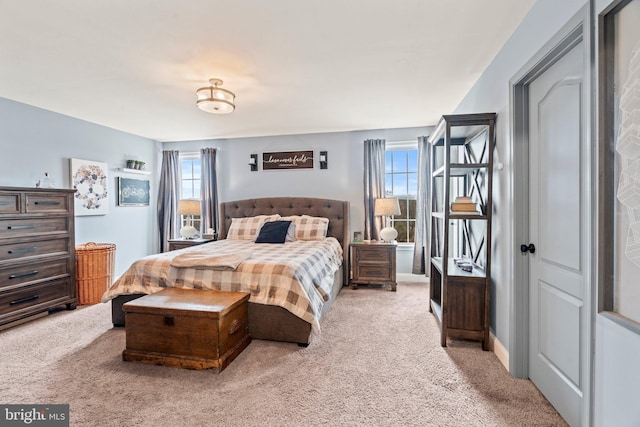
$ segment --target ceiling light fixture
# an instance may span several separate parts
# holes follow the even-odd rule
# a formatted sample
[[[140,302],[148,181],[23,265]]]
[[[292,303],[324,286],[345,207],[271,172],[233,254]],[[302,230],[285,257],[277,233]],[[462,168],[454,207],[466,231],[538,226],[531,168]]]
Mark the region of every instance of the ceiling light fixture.
[[[235,94],[225,89],[220,88],[219,85],[222,85],[223,81],[219,79],[213,78],[208,81],[212,86],[200,88],[196,92],[197,96],[197,100],[196,104],[198,108],[206,112],[218,114],[225,114],[233,112],[235,108],[234,102],[235,98]]]

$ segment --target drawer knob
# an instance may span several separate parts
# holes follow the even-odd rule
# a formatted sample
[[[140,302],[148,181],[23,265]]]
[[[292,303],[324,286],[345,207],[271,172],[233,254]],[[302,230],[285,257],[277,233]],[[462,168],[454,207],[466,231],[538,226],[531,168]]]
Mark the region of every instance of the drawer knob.
[[[175,317],[169,316],[165,316],[164,319],[164,325],[169,326],[173,326],[175,325],[174,318]]]

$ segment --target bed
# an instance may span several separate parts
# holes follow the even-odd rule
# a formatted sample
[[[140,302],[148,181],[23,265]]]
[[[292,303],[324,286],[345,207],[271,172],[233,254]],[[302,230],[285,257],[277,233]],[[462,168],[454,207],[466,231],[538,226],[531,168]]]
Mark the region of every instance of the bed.
[[[248,283],[246,279],[240,280],[230,289],[247,291],[252,294],[248,305],[249,323],[249,332],[253,338],[296,343],[307,346],[313,333],[318,332],[320,318],[329,308],[343,285],[347,283],[348,268],[349,202],[328,199],[308,198],[275,197],[242,200],[221,203],[219,214],[219,241],[168,253],[149,256],[138,261],[106,291],[103,301],[112,300],[112,319],[114,326],[124,326],[124,314],[121,306],[128,301],[162,288],[150,288],[141,292],[139,288],[123,286],[124,281],[123,277],[129,275],[136,264],[144,260],[148,263],[155,261],[158,267],[146,268],[155,271],[161,286],[173,286],[168,282],[181,284],[175,286],[221,289],[217,281],[221,277],[214,273],[198,277],[199,282],[185,284],[184,280],[191,280],[186,273],[181,277],[164,280],[166,274],[161,272],[178,255],[197,250],[202,252],[210,247],[240,244],[227,239],[233,218],[252,218],[257,216],[278,214],[282,217],[305,215],[328,219],[326,246],[332,247],[338,246],[341,264],[335,271],[330,279],[321,285],[316,285],[321,296],[321,301],[309,291],[301,292],[309,297],[312,317],[300,312],[300,308],[273,300],[265,300],[264,293],[256,292],[255,286],[251,285],[251,289],[239,289],[240,282]],[[268,247],[275,257],[287,258],[276,250],[279,245],[254,245],[263,251]],[[249,265],[259,252],[251,252],[251,257],[238,267],[239,272],[249,269]],[[292,242],[292,246],[307,244],[302,242]],[[263,278],[255,278],[248,281],[261,282]],[[239,245],[236,253],[242,253],[243,248]],[[221,251],[230,251],[229,246]]]

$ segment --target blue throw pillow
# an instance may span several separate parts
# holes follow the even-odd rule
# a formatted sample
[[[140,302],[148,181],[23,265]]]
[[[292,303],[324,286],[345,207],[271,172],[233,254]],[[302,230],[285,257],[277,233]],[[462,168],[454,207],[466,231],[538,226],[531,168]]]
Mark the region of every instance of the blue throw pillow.
[[[255,241],[257,243],[284,243],[287,235],[287,231],[292,221],[271,221],[263,224],[261,228],[258,236]]]

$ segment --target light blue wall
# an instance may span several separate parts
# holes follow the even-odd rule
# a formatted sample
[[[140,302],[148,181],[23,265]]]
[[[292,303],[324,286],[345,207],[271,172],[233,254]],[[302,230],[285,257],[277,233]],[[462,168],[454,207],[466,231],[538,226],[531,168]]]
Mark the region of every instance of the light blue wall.
[[[418,136],[428,135],[432,128],[426,127],[413,128],[276,136],[164,143],[163,148],[195,153],[204,147],[218,147],[219,193],[221,201],[273,196],[291,196],[329,198],[351,201],[351,230],[361,230],[364,221],[363,204],[363,141],[372,138],[383,138],[389,141],[416,140]],[[278,151],[297,151],[300,150],[313,150],[316,157],[319,151],[328,151],[328,170],[319,169],[317,162],[314,169],[282,171],[263,171],[261,165],[258,172],[251,172],[248,163],[250,154],[259,154],[259,162],[263,152]]]
[[[116,244],[116,275],[121,274],[136,259],[158,251],[156,207],[157,182],[163,149],[175,149],[185,152],[198,152],[201,147],[218,147],[219,191],[221,201],[270,196],[292,196],[330,198],[351,201],[351,230],[362,230],[363,220],[363,140],[370,138],[384,138],[390,141],[414,140],[431,132],[430,127],[262,137],[198,141],[158,142],[13,101],[0,98],[0,186],[32,187],[46,171],[54,179],[58,188],[70,188],[69,158],[77,158],[108,163],[109,183],[109,213],[105,215],[76,217],[76,243],[105,242]],[[311,170],[250,172],[248,164],[249,154],[267,151],[305,150],[328,151],[329,168],[321,171],[317,166]],[[117,176],[150,180],[152,197],[149,207],[117,207]],[[132,175],[119,170],[129,158],[145,161],[152,175]],[[407,260],[400,259],[398,265],[406,265],[413,253],[401,252]]]
[[[502,163],[504,168],[494,172],[494,201],[492,257],[491,327],[495,335],[505,348],[509,349],[510,317],[510,310],[512,266],[512,258],[516,253],[512,240],[511,224],[513,213],[511,208],[512,190],[511,174],[518,172],[513,170],[511,145],[509,105],[510,99],[510,80],[564,25],[574,15],[584,6],[586,0],[538,0],[516,30],[462,101],[455,110],[455,113],[497,112],[495,164]]]
[[[76,243],[103,242],[116,243],[116,274],[123,272],[133,260],[157,251],[156,201],[153,196],[149,207],[116,207],[117,193],[117,176],[151,179],[151,193],[157,191],[155,171],[158,166],[157,160],[160,144],[154,141],[13,101],[0,97],[0,186],[32,187],[46,171],[54,179],[57,188],[70,188],[69,158],[76,158],[109,163],[109,211],[108,215],[76,217]],[[143,160],[154,174],[147,176],[126,174],[118,170],[127,158]]]
[[[511,209],[512,177],[517,171],[513,171],[511,144],[511,118],[509,114],[509,81],[587,2],[583,0],[538,0],[515,32],[477,82],[456,109],[455,113],[498,112],[496,162],[502,162],[505,168],[494,173],[494,193],[495,210],[493,228],[495,234],[492,246],[494,263],[493,268],[492,309],[491,326],[497,338],[508,349],[510,329],[509,318],[512,283],[512,257],[518,253],[513,246],[511,224],[513,213]],[[638,388],[640,381],[640,365],[637,361],[637,356],[640,352],[640,335],[599,314],[593,313],[595,324],[594,389],[592,405],[594,409],[593,426],[640,426],[640,408],[637,404]],[[611,0],[593,0],[595,15],[611,4]]]
[[[163,149],[179,150],[185,152],[198,152],[200,148],[213,147],[219,150],[217,159],[219,171],[219,194],[221,201],[228,201],[249,198],[285,196],[313,197],[346,200],[350,201],[350,223],[352,231],[362,230],[364,222],[363,201],[363,141],[372,138],[381,138],[391,141],[417,140],[417,136],[427,136],[433,131],[431,127],[412,128],[294,135],[195,141],[167,142],[163,143]],[[328,169],[322,171],[316,163],[314,169],[281,171],[263,171],[261,165],[258,172],[251,172],[248,163],[250,154],[258,154],[259,161],[263,152],[278,151],[297,151],[300,150],[313,150],[316,157],[319,151],[328,151]],[[398,251],[398,273],[410,273],[411,259],[414,251]]]

